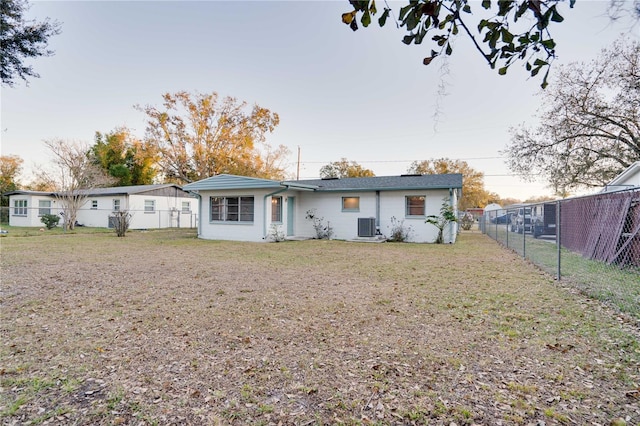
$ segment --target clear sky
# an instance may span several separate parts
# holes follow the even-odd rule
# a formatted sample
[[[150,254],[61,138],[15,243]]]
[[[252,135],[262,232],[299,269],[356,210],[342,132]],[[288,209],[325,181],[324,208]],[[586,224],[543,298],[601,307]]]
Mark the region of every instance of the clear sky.
[[[500,153],[509,141],[508,128],[523,123],[535,125],[540,79],[530,78],[520,65],[514,65],[504,77],[489,69],[463,36],[454,44],[454,54],[445,64],[437,59],[428,66],[421,65],[431,46],[405,46],[400,40],[405,33],[390,22],[382,29],[375,24],[353,33],[341,20],[341,14],[351,9],[347,0],[317,1],[197,1],[193,2],[163,1],[55,1],[33,2],[28,16],[38,18],[49,17],[62,23],[62,33],[50,40],[55,56],[34,60],[33,65],[42,78],[1,90],[1,155],[17,155],[24,159],[25,173],[51,161],[43,140],[55,138],[93,142],[95,131],[108,132],[127,125],[137,137],[144,136],[144,116],[133,105],[161,105],[161,94],[183,90],[204,93],[214,92],[269,109],[280,114],[280,126],[267,138],[272,145],[286,144],[291,150],[289,173],[295,176],[299,146],[301,179],[318,177],[321,165],[344,157],[374,171],[378,176],[404,174],[412,161],[444,157],[464,160],[485,175],[485,188],[504,197],[524,198],[551,194],[542,182],[529,183],[511,175]],[[621,34],[640,39],[640,25],[633,26],[627,21],[612,23],[606,14],[608,1],[578,0],[572,10],[565,3],[559,8],[566,21],[551,28],[558,44],[556,65],[592,59]],[[437,95],[442,84],[446,87],[446,96]],[[396,14],[399,3],[389,2]]]

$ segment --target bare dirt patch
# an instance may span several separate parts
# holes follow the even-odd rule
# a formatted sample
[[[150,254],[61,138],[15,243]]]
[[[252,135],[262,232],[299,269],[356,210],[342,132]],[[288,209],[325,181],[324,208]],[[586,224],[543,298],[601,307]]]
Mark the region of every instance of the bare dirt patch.
[[[370,244],[335,241],[304,241],[264,244],[204,241],[185,231],[130,232],[125,239],[108,234],[11,237],[2,239],[0,421],[4,424],[257,424],[269,425],[356,424],[404,425],[421,424],[608,424],[618,418],[636,426],[640,421],[640,343],[623,318],[568,288],[478,233],[464,233],[456,245]]]

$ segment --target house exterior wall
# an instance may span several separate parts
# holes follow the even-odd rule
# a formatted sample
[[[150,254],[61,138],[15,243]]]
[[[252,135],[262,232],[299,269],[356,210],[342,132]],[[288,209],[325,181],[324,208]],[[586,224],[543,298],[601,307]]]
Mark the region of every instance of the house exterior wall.
[[[411,228],[408,241],[413,242],[429,243],[435,241],[439,232],[435,226],[425,222],[426,216],[433,215],[439,216],[441,207],[445,197],[448,201],[450,197],[448,190],[411,190],[409,191],[385,191],[381,192],[380,210],[380,218],[381,232],[386,236],[390,236],[392,232],[393,224],[392,216],[397,221],[404,221],[402,226]],[[425,196],[425,216],[418,217],[406,215],[406,196]],[[444,232],[444,243],[450,243],[455,242],[457,230],[455,226],[448,226]],[[452,205],[456,205],[455,197]]]
[[[363,191],[361,192],[299,192],[297,198],[297,221],[296,236],[312,238],[316,236],[312,221],[305,219],[307,212],[313,210],[318,217],[323,218],[323,223],[329,223],[333,231],[332,239],[353,239],[358,237],[358,218],[376,217],[376,191]],[[425,222],[425,217],[429,215],[439,215],[444,198],[450,199],[449,190],[388,190],[379,192],[380,215],[379,220],[379,232],[386,237],[390,237],[395,221],[410,229],[409,242],[434,242],[438,232],[436,227]],[[406,216],[406,196],[425,196],[425,216]],[[342,211],[342,197],[360,197],[360,206],[359,211]],[[444,233],[445,243],[455,242],[457,231],[457,227],[455,223],[447,227]],[[454,190],[451,198],[454,207],[457,203],[457,194]]]
[[[114,195],[89,197],[87,201],[79,211],[77,220],[82,225],[90,227],[109,227],[109,218],[114,210],[114,200],[118,200],[120,204],[120,210],[126,210],[132,215],[129,229],[136,229],[183,228],[196,227],[195,214],[197,210],[198,198],[140,194],[132,194],[130,195]],[[182,201],[190,203],[190,213],[182,212]],[[153,201],[154,211],[145,211],[145,205],[146,201]],[[97,203],[97,208],[93,208],[93,202]]]
[[[20,194],[22,195],[11,195],[9,198],[9,225],[19,227],[43,227],[44,225],[41,221],[39,202],[41,200],[51,202],[50,214],[59,214],[61,210],[58,207],[58,203],[54,197],[43,195]],[[22,214],[22,208],[20,213],[16,215],[15,202],[17,200],[24,200],[27,202],[26,209],[26,213]]]
[[[275,192],[274,188],[268,189],[244,189],[201,191],[200,207],[198,215],[200,219],[199,237],[204,239],[219,240],[252,241],[257,242],[267,241],[271,226],[271,198],[268,194]],[[241,222],[217,221],[211,220],[211,197],[241,197],[254,196],[253,222]],[[286,194],[280,193],[274,196],[283,196],[283,222],[277,225],[286,231],[286,206],[285,202]]]
[[[130,229],[151,229],[175,227],[188,228],[195,228],[197,224],[198,198],[142,194],[133,194],[131,195],[109,195],[89,197],[85,203],[77,212],[77,222],[83,226],[105,228],[109,227],[109,219],[114,209],[114,200],[118,200],[120,204],[120,210],[128,210],[132,215]],[[10,196],[10,209],[9,222],[10,226],[35,227],[40,227],[44,226],[40,220],[39,209],[39,200],[46,200],[51,201],[51,214],[61,215],[60,202],[55,197],[43,195],[20,194]],[[27,200],[26,214],[14,215],[14,200]],[[145,200],[154,200],[154,212],[145,212]],[[182,202],[190,202],[190,212],[182,212]],[[63,221],[62,217],[59,225],[62,225]]]
[[[311,238],[316,238],[312,220],[306,219],[307,213],[313,211],[316,217],[323,218],[323,223],[328,223],[333,230],[332,239],[352,239],[358,237],[358,218],[365,217],[376,217],[376,205],[375,192],[299,192],[297,217],[298,225],[296,236]],[[342,197],[359,197],[359,211],[342,211]]]

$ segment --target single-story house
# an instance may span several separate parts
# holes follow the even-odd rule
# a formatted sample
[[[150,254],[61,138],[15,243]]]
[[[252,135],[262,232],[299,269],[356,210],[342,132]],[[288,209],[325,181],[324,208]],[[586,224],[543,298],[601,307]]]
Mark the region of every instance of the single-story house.
[[[633,163],[626,169],[617,176],[604,187],[601,192],[611,192],[640,187],[640,160]]]
[[[331,238],[344,240],[363,239],[383,239],[391,235],[394,226],[401,225],[410,231],[408,241],[419,242],[434,242],[438,231],[434,225],[425,223],[426,216],[439,214],[443,203],[453,206],[457,215],[457,203],[461,194],[462,174],[418,175],[280,181],[221,174],[186,185],[182,188],[195,194],[200,198],[198,234],[200,238],[245,241],[268,241],[277,234],[291,239],[317,237],[313,219],[332,230]],[[457,235],[457,223],[450,223],[444,231],[445,242],[454,243]]]
[[[175,184],[158,184],[100,188],[80,191],[87,197],[85,203],[78,211],[76,220],[79,226],[112,228],[113,224],[110,218],[114,211],[128,211],[132,215],[129,229],[151,229],[176,227],[187,228],[195,228],[197,223],[198,199]],[[46,214],[54,214],[61,215],[61,225],[64,219],[59,193],[25,190],[17,190],[3,194],[9,197],[9,226],[42,227],[41,217]]]

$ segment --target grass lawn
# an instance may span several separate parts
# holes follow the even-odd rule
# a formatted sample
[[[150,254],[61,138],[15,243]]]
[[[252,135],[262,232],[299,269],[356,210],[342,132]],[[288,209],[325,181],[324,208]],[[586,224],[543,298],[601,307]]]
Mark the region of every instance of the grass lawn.
[[[622,312],[633,316],[640,322],[640,270],[628,265],[621,267],[615,264],[610,265],[598,260],[591,260],[583,257],[578,253],[562,248],[560,256],[561,272],[561,280],[571,284],[589,296],[610,304]],[[558,249],[555,241],[537,239],[529,234],[525,236],[507,231],[505,226],[496,229],[490,228],[490,235],[501,243],[507,246],[537,265],[553,276],[557,276],[558,268]]]
[[[0,295],[0,424],[62,424],[137,425],[142,424],[369,425],[476,424],[485,425],[570,424],[607,424],[620,418],[630,425],[640,425],[640,344],[634,322],[563,284],[477,231],[463,233],[456,245],[386,243],[375,244],[317,240],[263,244],[197,240],[194,230],[135,231],[120,239],[112,232],[19,232],[14,228],[0,240],[2,284]]]

